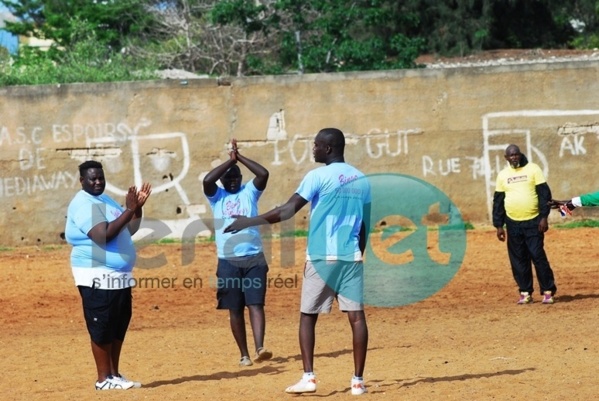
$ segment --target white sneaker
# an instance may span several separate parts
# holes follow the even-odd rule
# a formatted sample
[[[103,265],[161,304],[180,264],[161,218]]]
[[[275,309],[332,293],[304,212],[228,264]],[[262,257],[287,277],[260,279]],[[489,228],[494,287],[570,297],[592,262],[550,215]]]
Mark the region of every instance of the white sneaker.
[[[521,292],[520,295],[520,297],[517,303],[517,304],[521,305],[534,303],[533,302],[533,300],[531,294],[527,292]]]
[[[248,356],[243,356],[240,360],[239,365],[240,367],[244,367],[251,366],[254,364]]]
[[[285,391],[287,393],[295,394],[308,393],[312,393],[316,391],[316,379],[314,375],[309,377],[303,377],[300,381],[293,385],[288,387]]]
[[[102,382],[96,382],[95,387],[96,390],[126,390],[133,387],[135,383],[127,381],[123,381],[120,377],[109,376]]]
[[[272,352],[263,347],[261,347],[256,350],[256,353],[254,357],[254,362],[262,362],[268,360],[272,358],[273,354]]]
[[[361,395],[368,392],[364,384],[364,380],[352,379],[351,382],[351,394],[354,395]]]
[[[124,375],[120,374],[119,376],[113,376],[113,378],[126,382],[128,382],[133,383],[132,389],[133,388],[141,388],[142,386],[142,384],[140,382],[134,381],[127,379]]]

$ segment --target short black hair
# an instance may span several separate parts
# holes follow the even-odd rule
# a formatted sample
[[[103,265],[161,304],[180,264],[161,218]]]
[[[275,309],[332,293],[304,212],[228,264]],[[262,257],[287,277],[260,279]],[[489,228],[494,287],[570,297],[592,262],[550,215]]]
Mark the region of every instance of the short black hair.
[[[236,165],[231,166],[222,176],[221,178],[236,177],[240,177],[241,175],[241,171],[238,165],[234,164]]]
[[[84,177],[87,170],[93,168],[103,169],[103,167],[101,163],[97,161],[93,160],[88,160],[79,165],[79,170],[81,178],[82,177]]]
[[[343,152],[345,145],[345,139],[344,135],[342,131],[336,128],[324,128],[319,131],[319,134],[323,136],[326,144],[330,145],[332,148]]]
[[[520,152],[520,147],[518,145],[514,145],[513,143],[509,145],[507,146],[509,147],[505,148],[505,154],[507,157],[508,152],[512,149],[516,151],[518,154],[522,154],[522,152]]]

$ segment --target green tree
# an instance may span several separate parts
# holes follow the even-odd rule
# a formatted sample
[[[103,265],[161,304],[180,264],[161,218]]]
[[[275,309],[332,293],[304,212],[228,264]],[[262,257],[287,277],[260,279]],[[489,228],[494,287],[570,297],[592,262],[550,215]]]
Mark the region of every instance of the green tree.
[[[156,22],[151,29],[143,35],[143,40],[129,47],[132,54],[144,59],[154,60],[164,68],[184,69],[192,72],[223,75],[234,75],[239,76],[264,73],[265,69],[260,67],[255,68],[255,61],[272,51],[276,44],[266,42],[265,28],[261,21],[268,8],[249,2],[222,1],[216,0],[146,0],[146,8]]]
[[[401,13],[408,13],[413,15],[418,24],[406,27],[405,34],[410,36],[417,35],[426,39],[426,52],[449,56],[462,56],[476,50],[482,50],[489,40],[490,32],[490,23],[492,19],[491,10],[491,0],[410,0],[402,2]]]
[[[599,1],[595,0],[571,0],[571,1],[559,3],[554,6],[553,11],[556,17],[564,23],[571,25],[574,31],[574,36],[569,43],[576,48],[595,48],[599,47]]]
[[[357,0],[353,1],[333,0],[324,1],[320,0],[281,0],[281,10],[286,13],[286,19],[293,21],[290,25],[291,29],[285,32],[282,47],[282,61],[291,67],[295,58],[303,60],[302,65],[306,72],[373,70],[413,67],[415,58],[420,54],[423,42],[420,37],[409,37],[401,32],[401,27],[412,25],[415,21],[410,14],[400,14],[395,1],[379,0]],[[308,18],[297,18],[298,14],[305,15]]]
[[[93,0],[0,0],[15,16],[19,18],[19,22],[6,22],[6,29],[13,33],[21,35],[29,35],[52,40],[60,46],[69,46],[72,42],[77,40],[75,33],[74,20],[87,24],[89,29],[95,31],[98,41],[119,50],[126,45],[127,41],[136,36],[140,36],[151,27],[154,22],[146,8],[146,0],[105,0],[99,1]]]
[[[81,1],[49,1],[25,0],[18,1],[2,1],[21,21],[14,23],[7,23],[7,30],[17,34],[53,40],[53,44],[48,51],[22,46],[13,62],[2,63],[1,70],[0,83],[5,85],[80,82],[96,82],[122,80],[142,79],[152,76],[148,64],[140,66],[138,60],[122,52],[124,44],[130,41],[141,21],[148,18],[140,15],[138,21],[131,16],[140,14],[139,1],[125,0],[116,7],[111,7],[113,2],[107,0],[101,4],[92,2],[85,4]],[[125,3],[131,5],[130,9],[121,8]]]
[[[553,0],[494,0],[492,7],[493,20],[491,27],[491,40],[488,48],[555,48],[566,47],[575,34],[568,17],[571,13],[571,8],[562,6],[568,2]]]
[[[176,68],[198,73],[242,76],[246,75],[377,70],[415,67],[415,59],[424,52],[446,56],[465,55],[476,51],[503,48],[599,47],[599,0],[251,0],[0,0],[20,21],[7,24],[7,31],[51,40],[55,43],[48,52],[23,48],[13,62],[0,59],[0,82],[69,82],[108,79],[140,79],[155,67],[163,69]]]
[[[414,24],[412,16],[399,14],[396,2],[388,0],[286,0],[257,2],[253,0],[224,0],[217,3],[211,13],[212,21],[220,25],[234,25],[242,29],[245,35],[261,35],[270,46],[254,47],[243,61],[261,73],[278,71],[319,72],[370,70],[413,67],[423,43],[421,38],[412,38],[400,33],[400,26]]]
[[[211,69],[211,64],[209,60],[204,60],[205,36],[210,33],[205,20],[206,14],[215,0],[146,0],[146,10],[155,22],[150,30],[143,33],[143,39],[131,44],[129,48],[132,54],[139,58],[147,60],[154,60],[162,69],[182,69],[193,72],[198,71],[206,71]]]
[[[233,74],[238,76],[280,72],[277,66],[271,69],[273,56],[277,52],[278,38],[274,23],[278,18],[275,12],[275,1],[265,0],[261,1],[251,0],[223,0],[215,2],[209,14],[208,21],[215,30],[219,32],[218,37],[222,49],[213,49],[218,51],[220,65],[225,68]]]

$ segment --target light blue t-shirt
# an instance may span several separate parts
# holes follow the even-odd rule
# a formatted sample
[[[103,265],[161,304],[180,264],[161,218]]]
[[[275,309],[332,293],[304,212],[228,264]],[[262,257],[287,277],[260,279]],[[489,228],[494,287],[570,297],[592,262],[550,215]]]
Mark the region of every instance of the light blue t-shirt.
[[[296,192],[299,196],[311,202],[310,220],[307,251],[307,260],[328,260],[361,261],[362,255],[359,246],[359,234],[364,217],[365,205],[371,204],[371,195],[370,184],[364,174],[352,166],[346,163],[333,163],[310,171],[301,182]]]
[[[98,196],[93,196],[81,189],[71,201],[68,207],[65,234],[66,241],[73,246],[71,254],[71,266],[78,268],[104,268],[117,273],[127,273],[131,272],[136,260],[135,248],[129,230],[125,227],[115,238],[104,245],[100,245],[91,240],[87,234],[93,227],[100,223],[113,221],[123,213],[123,208],[105,193]]]
[[[258,201],[263,192],[258,190],[255,186],[252,180],[246,184],[242,185],[239,191],[234,194],[229,193],[223,188],[219,186],[216,192],[213,196],[207,198],[212,209],[214,221],[216,246],[218,258],[224,259],[254,255],[263,252],[263,247],[259,229],[258,227],[250,227],[235,233],[224,233],[223,230],[235,220],[235,216],[253,217],[258,215]]]

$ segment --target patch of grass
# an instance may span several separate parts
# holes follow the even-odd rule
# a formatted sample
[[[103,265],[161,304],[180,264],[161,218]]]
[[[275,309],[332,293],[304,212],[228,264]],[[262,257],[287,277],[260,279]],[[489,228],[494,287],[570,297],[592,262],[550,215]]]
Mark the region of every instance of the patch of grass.
[[[199,243],[208,243],[213,242],[215,241],[215,237],[216,236],[212,235],[208,237],[196,237],[196,242]]]
[[[308,232],[307,230],[299,229],[297,230],[286,232],[284,232],[280,234],[280,237],[284,238],[293,237],[306,237],[308,236]]]
[[[173,244],[180,243],[181,241],[180,239],[170,238],[162,238],[155,242],[157,244]]]
[[[12,251],[15,249],[11,247],[0,246],[0,252],[7,251]]]
[[[414,231],[414,227],[408,227],[396,225],[392,226],[385,226],[381,227],[380,232],[381,230],[383,234],[390,235],[394,233],[399,232]]]
[[[152,243],[160,245],[166,245],[179,244],[183,243],[182,239],[178,238],[163,238],[156,241],[150,242]],[[209,237],[196,237],[195,240],[196,243],[201,243],[214,242],[215,240],[214,234]]]
[[[599,220],[587,219],[583,219],[581,220],[571,221],[566,223],[560,224],[556,224],[555,227],[558,228],[568,229],[579,228],[598,228],[599,226]]]
[[[455,224],[443,226],[439,226],[438,228],[440,228],[444,230],[473,230],[476,228],[475,227],[472,223],[468,222],[464,222],[460,224]]]
[[[464,222],[460,224],[442,225],[428,226],[427,230],[431,231],[446,230],[474,230],[475,226],[469,222]],[[385,226],[380,228],[376,228],[376,227],[371,230],[371,233],[377,233],[382,231],[385,234],[391,234],[397,232],[414,231],[414,227],[394,226]]]

